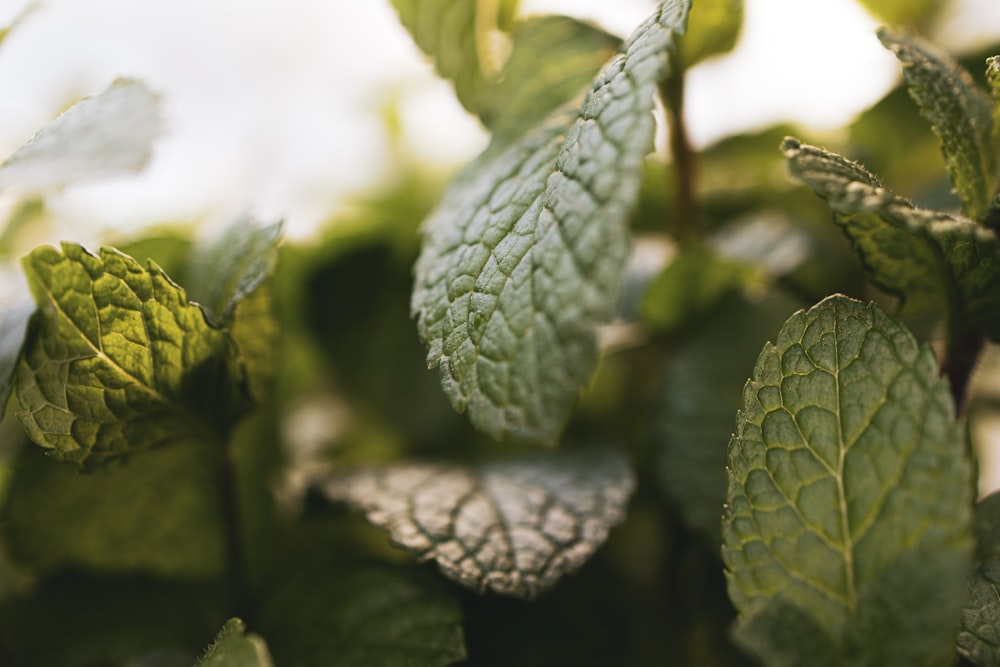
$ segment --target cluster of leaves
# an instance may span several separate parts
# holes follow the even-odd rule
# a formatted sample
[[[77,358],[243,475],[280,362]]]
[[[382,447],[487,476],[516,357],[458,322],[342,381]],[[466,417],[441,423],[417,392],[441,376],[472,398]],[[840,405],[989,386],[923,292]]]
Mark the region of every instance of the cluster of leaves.
[[[902,63],[906,88],[892,93],[851,125],[846,149],[862,155],[929,208],[895,195],[863,166],[771,128],[693,151],[684,132],[685,71],[735,45],[743,15],[739,0],[667,0],[623,43],[596,26],[563,16],[522,17],[515,2],[394,0],[401,21],[493,137],[487,149],[447,184],[409,164],[395,190],[306,245],[280,244],[281,226],[242,218],[211,239],[174,227],[92,252],[75,243],[32,249],[20,263],[27,284],[0,293],[0,663],[62,665],[539,665],[672,664],[863,665],[1000,663],[996,496],[975,505],[974,449],[968,435],[997,408],[987,364],[973,383],[973,369],[1000,338],[1000,249],[997,244],[1000,59],[988,60],[989,93],[949,56],[901,29],[877,35]],[[0,166],[0,186],[28,193],[0,236],[0,256],[13,257],[26,229],[45,225],[44,193],[50,188],[142,168],[161,125],[158,96],[138,81],[124,80],[74,106]],[[892,21],[932,26],[940,4],[865,1]],[[651,160],[657,96],[666,110],[673,161]],[[913,133],[894,145],[886,127]],[[826,202],[788,182],[787,171]],[[940,142],[943,164],[928,159]]]

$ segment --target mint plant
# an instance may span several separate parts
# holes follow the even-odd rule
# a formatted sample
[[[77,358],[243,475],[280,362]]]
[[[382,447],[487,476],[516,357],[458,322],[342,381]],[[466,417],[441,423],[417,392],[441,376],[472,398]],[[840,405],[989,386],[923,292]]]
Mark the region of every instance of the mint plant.
[[[665,0],[626,40],[567,16],[523,16],[515,3],[394,1],[401,21],[462,103],[492,134],[485,151],[446,183],[400,151],[397,184],[305,242],[281,243],[281,223],[241,218],[213,237],[176,224],[90,249],[78,241],[34,248],[25,232],[47,226],[46,195],[53,187],[142,169],[163,126],[160,94],[129,78],[72,107],[0,166],[0,186],[21,197],[0,237],[0,487],[0,665],[250,665],[769,665],[1000,664],[996,494],[979,500],[976,473],[984,429],[995,416],[1000,268],[997,236],[1000,57],[975,56],[985,80],[907,28],[880,29],[877,37],[901,62],[905,83],[833,138],[783,124],[695,150],[687,136],[683,101],[689,68],[734,46],[743,18],[738,0]],[[940,4],[864,1],[864,7],[890,21],[926,30],[938,20]],[[657,116],[664,120],[669,156],[651,156]]]

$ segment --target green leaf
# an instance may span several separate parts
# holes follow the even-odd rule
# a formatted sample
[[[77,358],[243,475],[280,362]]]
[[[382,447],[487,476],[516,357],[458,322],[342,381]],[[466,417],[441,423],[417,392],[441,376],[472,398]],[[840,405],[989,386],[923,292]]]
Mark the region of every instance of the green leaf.
[[[248,388],[251,397],[260,404],[272,394],[272,388],[280,369],[279,352],[281,332],[275,308],[273,290],[268,282],[259,286],[235,305],[229,331],[238,351],[238,360],[245,370]]]
[[[940,311],[943,306],[950,309],[949,314],[979,328],[993,340],[1000,340],[1000,291],[997,277],[1000,273],[1000,249],[995,234],[970,221],[918,208],[883,187],[875,177],[860,166],[839,156],[788,138],[782,146],[792,174],[829,202],[836,222],[853,242],[872,281],[878,286],[901,299],[905,308],[911,313]]]
[[[733,296],[723,304],[686,340],[677,345],[671,362],[666,370],[656,407],[653,433],[656,445],[659,480],[666,494],[676,503],[681,515],[688,524],[710,538],[717,546],[721,541],[719,516],[726,499],[726,450],[732,431],[732,415],[741,407],[742,387],[753,366],[761,346],[799,305],[798,301],[775,292],[759,303],[753,303],[741,296]]]
[[[991,139],[993,121],[991,100],[976,85],[968,73],[946,54],[920,39],[902,32],[883,28],[878,31],[879,40],[903,63],[903,73],[911,95],[941,142],[941,148],[952,182],[963,202],[964,213],[975,221],[985,220],[997,182],[995,149]]]
[[[14,187],[32,190],[44,190],[82,181],[104,178],[137,172],[143,168],[151,156],[153,142],[161,130],[161,99],[141,81],[130,79],[118,79],[100,94],[80,101],[39,132],[0,165],[0,189]]]
[[[633,473],[620,455],[605,451],[554,454],[472,467],[443,463],[404,463],[337,474],[322,486],[328,499],[346,502],[364,511],[369,521],[388,531],[393,541],[423,560],[434,559],[445,575],[479,592],[490,591],[529,599],[552,587],[562,576],[579,568],[605,540],[610,529],[624,519],[625,507],[635,484]]]
[[[515,436],[543,443],[556,439],[596,361],[594,326],[612,315],[622,280],[628,244],[627,219],[636,202],[645,154],[651,149],[654,122],[651,113],[657,81],[669,73],[667,57],[684,22],[688,6],[683,0],[668,0],[630,39],[625,53],[608,64],[572,121],[546,124],[498,153],[488,151],[462,173],[449,188],[438,208],[426,219],[423,251],[416,265],[416,278],[411,305],[422,340],[429,346],[428,365],[439,368],[442,384],[456,410],[468,409],[473,425],[494,437]]]
[[[774,343],[765,346],[744,392],[744,402],[729,449],[729,489],[722,530],[730,596],[740,615],[744,645],[776,631],[773,623],[790,614],[776,611],[789,606],[824,634],[823,642],[786,647],[797,659],[787,661],[761,656],[768,664],[831,664],[830,656],[815,656],[809,646],[835,649],[833,665],[948,664],[953,656],[955,624],[963,601],[963,581],[969,564],[972,476],[962,430],[955,419],[953,402],[929,347],[919,347],[910,333],[873,306],[835,295],[789,318]],[[886,646],[910,659],[887,661]]]
[[[492,87],[506,55],[504,30],[509,29],[509,22],[517,5],[516,0],[496,0],[492,3],[475,0],[392,0],[401,22],[410,32],[418,47],[433,60],[436,69],[441,76],[453,82],[458,99],[467,110],[475,114],[481,114],[490,107],[493,92]]]
[[[198,663],[196,667],[274,667],[266,644],[262,638],[255,634],[247,634],[245,625],[240,618],[231,618],[225,624],[213,643]]]
[[[334,663],[339,667],[441,667],[459,662],[466,657],[460,608],[456,600],[437,582],[420,572],[395,569],[383,566],[331,566],[327,564],[320,568],[307,568],[292,572],[264,602],[258,615],[261,632],[265,634],[278,664],[299,667],[326,667]]]
[[[24,260],[24,269],[40,312],[17,371],[18,397],[23,409],[18,416],[32,440],[49,450],[57,459],[92,464],[189,436],[218,437],[232,427],[246,407],[244,380],[239,369],[234,367],[232,345],[225,333],[209,326],[201,309],[187,301],[186,294],[152,263],[144,270],[134,259],[106,247],[95,257],[76,244],[63,244],[61,252],[47,246],[36,250]]]
[[[183,275],[189,298],[203,306],[211,322],[219,327],[231,323],[236,306],[261,286],[273,270],[277,257],[277,250],[282,228],[281,222],[260,228],[251,218],[240,218],[228,227],[211,243],[195,246]]]
[[[549,113],[583,94],[599,70],[620,47],[621,40],[599,28],[566,16],[537,16],[519,22],[514,26],[512,51],[500,75],[486,122],[498,142],[512,140],[543,120]]]
[[[1000,493],[994,493],[978,503],[975,510],[976,530],[978,541],[978,563],[968,582],[968,594],[962,614],[961,629],[957,638],[959,652],[977,665],[984,667],[994,667],[1000,664]]]
[[[743,0],[700,0],[692,5],[687,31],[681,43],[680,56],[685,67],[690,67],[709,57],[725,53],[733,49],[740,35],[744,15]]]
[[[30,318],[35,311],[35,307],[29,296],[25,294],[23,298],[12,297],[9,302],[0,303],[0,420],[4,416],[7,403],[14,386],[14,373],[25,339]]]
[[[859,0],[862,6],[881,21],[887,24],[927,25],[931,23],[951,4],[949,0]]]
[[[145,573],[178,579],[216,576],[222,571],[223,549],[213,463],[214,452],[199,441],[188,441],[136,454],[116,465],[105,466],[84,475],[73,466],[59,464],[42,455],[36,447],[24,448],[15,461],[0,524],[4,544],[13,561],[39,575],[65,568],[85,569],[98,572]]]

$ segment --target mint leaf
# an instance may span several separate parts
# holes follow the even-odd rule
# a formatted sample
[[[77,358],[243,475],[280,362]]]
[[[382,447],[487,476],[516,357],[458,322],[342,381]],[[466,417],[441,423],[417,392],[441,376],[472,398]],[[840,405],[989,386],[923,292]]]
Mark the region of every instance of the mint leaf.
[[[894,25],[898,24],[925,25],[929,24],[950,4],[950,0],[859,0],[862,6],[881,21],[885,23]]]
[[[63,244],[61,252],[47,246],[36,250],[23,261],[24,270],[39,309],[35,333],[30,337],[17,371],[18,395],[23,410],[17,415],[33,441],[50,450],[57,459],[93,464],[188,436],[216,436],[230,429],[246,406],[242,374],[233,365],[232,345],[225,333],[210,326],[201,310],[153,263],[145,270],[132,258],[106,247],[95,257],[76,244]]]
[[[626,503],[636,483],[630,469],[620,455],[602,451],[555,454],[470,467],[441,463],[407,463],[353,471],[334,476],[322,487],[328,499],[345,502],[363,510],[370,522],[388,531],[393,541],[423,560],[434,559],[445,575],[479,592],[491,591],[522,598],[533,598],[556,583],[565,574],[577,570],[605,540],[610,528],[624,520]]]
[[[142,573],[175,578],[205,578],[219,575],[223,566],[223,547],[213,464],[215,453],[198,441],[191,440],[129,456],[118,465],[105,466],[83,475],[74,466],[60,465],[43,456],[37,447],[23,448],[12,466],[0,523],[4,545],[12,560],[39,576],[63,569],[81,569],[99,572]]]
[[[773,631],[773,623],[758,620],[775,614],[776,606],[790,606],[820,630],[837,653],[834,664],[885,665],[884,647],[920,646],[922,664],[946,664],[953,654],[954,626],[961,607],[970,546],[972,476],[962,430],[955,419],[953,402],[929,347],[919,347],[910,333],[873,306],[835,295],[788,319],[774,343],[765,346],[744,392],[744,402],[729,449],[729,489],[723,524],[724,553],[730,596],[741,616],[742,632],[760,635]],[[776,664],[829,664],[829,656],[815,656],[805,643],[796,650],[798,662],[772,661]]]
[[[525,19],[514,25],[512,51],[499,76],[486,122],[497,142],[510,141],[541,122],[549,113],[584,93],[599,70],[620,47],[621,40],[599,28],[566,16],[538,16]]]
[[[734,47],[739,37],[743,22],[743,0],[701,0],[693,3],[686,33],[681,43],[680,54],[684,67],[688,68],[712,56],[728,52]]]
[[[498,153],[489,150],[453,181],[439,206],[425,222],[424,247],[416,265],[416,278],[411,305],[422,340],[429,346],[428,365],[439,368],[442,384],[455,409],[468,411],[474,426],[496,438],[512,435],[534,441],[551,443],[562,429],[581,387],[596,364],[595,325],[611,316],[621,284],[628,243],[626,220],[635,204],[642,175],[643,156],[650,150],[654,124],[651,113],[657,82],[669,73],[667,55],[684,23],[688,4],[680,0],[669,0],[633,35],[622,54],[604,69],[573,120],[544,125]]]
[[[836,222],[853,242],[872,281],[886,291],[899,297],[910,312],[933,312],[945,306],[981,330],[992,340],[1000,340],[1000,289],[996,279],[1000,272],[1000,250],[995,234],[970,221],[918,208],[884,188],[876,178],[859,165],[842,157],[788,138],[782,146],[792,174],[829,202]]]
[[[975,510],[976,530],[978,541],[978,564],[968,581],[968,594],[962,614],[961,629],[957,638],[957,645],[961,654],[976,664],[984,667],[1000,665],[1000,493],[994,493],[978,503]]]
[[[380,566],[341,566],[325,563],[320,567],[311,566],[291,572],[265,600],[258,615],[261,632],[265,634],[278,664],[299,667],[328,667],[332,662],[339,667],[441,667],[457,663],[466,657],[461,608],[455,598],[438,582],[421,572]]]
[[[893,52],[903,65],[903,73],[911,95],[941,142],[941,148],[952,182],[963,203],[963,211],[970,218],[981,222],[986,217],[996,184],[995,148],[991,139],[993,120],[990,100],[966,72],[946,54],[918,37],[882,27],[877,34],[882,43]]]
[[[31,190],[44,190],[86,180],[92,180],[136,172],[143,168],[151,156],[153,142],[161,130],[161,99],[141,81],[130,79],[118,79],[100,94],[80,101],[39,132],[0,165],[0,188],[16,187]]]
[[[195,246],[183,276],[189,298],[203,306],[211,322],[218,326],[230,323],[237,305],[261,286],[273,270],[277,257],[277,250],[282,228],[281,222],[260,228],[251,218],[240,218],[229,226],[211,243]]]
[[[14,385],[14,371],[24,343],[30,318],[36,309],[27,294],[23,298],[7,296],[11,299],[0,304],[0,420],[4,416],[6,406]]]
[[[231,618],[225,624],[213,643],[198,663],[196,667],[274,667],[265,641],[257,635],[246,633],[245,625],[240,618]]]

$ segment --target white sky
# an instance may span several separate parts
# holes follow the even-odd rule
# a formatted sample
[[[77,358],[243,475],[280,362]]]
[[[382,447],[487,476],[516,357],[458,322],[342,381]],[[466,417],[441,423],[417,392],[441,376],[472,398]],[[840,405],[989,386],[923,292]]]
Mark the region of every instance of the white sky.
[[[420,156],[441,165],[457,165],[474,156],[486,142],[481,129],[457,105],[447,84],[438,81],[399,25],[388,0],[295,0],[36,0],[37,5],[0,48],[0,156],[6,156],[77,98],[97,93],[118,76],[138,76],[167,98],[167,129],[147,170],[137,177],[70,188],[50,199],[50,207],[65,222],[61,234],[81,241],[95,229],[128,227],[172,219],[223,222],[250,211],[265,219],[286,217],[291,235],[303,235],[354,192],[374,186],[391,165],[378,109],[394,95],[401,95],[406,146]],[[690,73],[688,118],[695,141],[701,145],[722,135],[785,118],[823,127],[841,126],[858,110],[875,101],[898,76],[898,66],[872,35],[876,24],[853,0],[748,0],[744,39],[733,57],[707,63]],[[526,11],[562,11],[599,20],[624,36],[655,6],[651,0],[523,0]],[[963,36],[957,46],[969,46],[1000,35],[1000,1],[962,0],[952,33]],[[30,0],[0,0],[0,25],[8,23]]]

